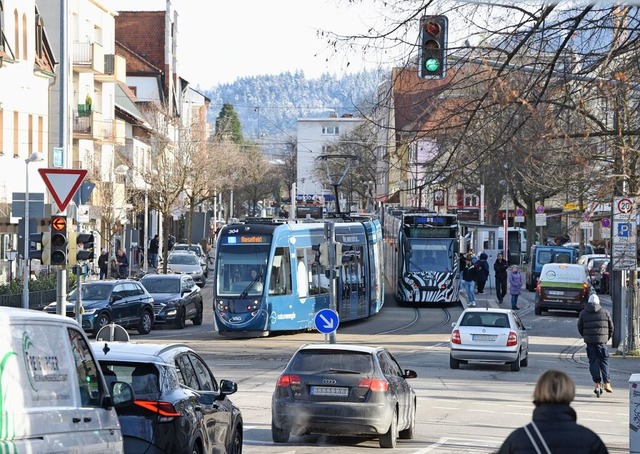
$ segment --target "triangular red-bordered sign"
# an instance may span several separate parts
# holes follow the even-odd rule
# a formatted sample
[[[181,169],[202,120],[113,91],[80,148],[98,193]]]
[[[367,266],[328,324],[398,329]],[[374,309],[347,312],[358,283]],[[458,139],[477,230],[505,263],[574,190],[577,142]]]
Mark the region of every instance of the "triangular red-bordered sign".
[[[87,173],[86,169],[54,169],[40,168],[38,170],[58,207],[62,211],[64,211],[83,181]]]

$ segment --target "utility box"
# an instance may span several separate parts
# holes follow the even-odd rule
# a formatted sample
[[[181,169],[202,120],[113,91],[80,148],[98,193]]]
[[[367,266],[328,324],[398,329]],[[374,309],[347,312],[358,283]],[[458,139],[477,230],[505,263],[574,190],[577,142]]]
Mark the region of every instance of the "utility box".
[[[629,381],[629,453],[640,453],[640,374],[631,374]]]

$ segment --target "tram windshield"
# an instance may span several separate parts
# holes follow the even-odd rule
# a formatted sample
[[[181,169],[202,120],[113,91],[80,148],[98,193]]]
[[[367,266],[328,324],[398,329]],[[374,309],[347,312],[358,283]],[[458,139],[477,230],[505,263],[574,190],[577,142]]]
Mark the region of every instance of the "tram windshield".
[[[447,272],[452,272],[454,268],[454,261],[455,257],[454,250],[454,240],[450,239],[437,239],[432,238],[428,239],[410,239],[409,242],[411,249],[411,253],[407,253],[408,272],[424,272],[428,271]]]
[[[244,298],[250,296],[257,296],[262,295],[267,272],[266,268],[270,247],[267,243],[260,245],[221,245],[217,254],[216,271],[217,284],[216,291],[218,296]]]

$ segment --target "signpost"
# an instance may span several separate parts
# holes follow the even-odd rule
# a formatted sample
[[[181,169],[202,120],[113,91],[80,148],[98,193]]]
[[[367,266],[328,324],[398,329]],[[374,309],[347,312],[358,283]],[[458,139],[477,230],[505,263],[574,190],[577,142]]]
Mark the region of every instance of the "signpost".
[[[316,328],[320,333],[325,334],[330,334],[336,331],[338,327],[339,323],[339,316],[337,312],[331,309],[322,309],[315,314],[314,320],[314,324]]]
[[[613,204],[612,269],[615,271],[635,270],[637,258],[637,215],[635,207],[635,203],[630,197],[616,197]],[[610,228],[611,224],[609,220],[602,219],[601,225],[606,228],[605,223]]]

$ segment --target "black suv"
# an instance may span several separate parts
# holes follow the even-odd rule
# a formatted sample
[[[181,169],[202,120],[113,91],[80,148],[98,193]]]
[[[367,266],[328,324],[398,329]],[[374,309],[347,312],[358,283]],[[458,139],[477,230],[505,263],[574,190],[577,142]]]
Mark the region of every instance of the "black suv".
[[[218,453],[238,454],[242,453],[243,433],[243,421],[241,412],[227,396],[237,391],[237,383],[226,380],[217,381],[202,358],[189,347],[179,344],[139,344],[128,342],[92,342],[92,349],[108,384],[115,380],[131,384],[136,399],[133,405],[116,408],[123,436],[124,452],[139,453]]]
[[[154,299],[139,282],[127,279],[122,280],[94,281],[83,283],[81,287],[82,315],[82,326],[85,331],[97,334],[98,330],[112,321],[126,328],[134,328],[141,334],[148,334],[151,330],[155,319],[154,312]],[[65,312],[67,316],[75,318],[75,309],[77,290],[75,289],[68,294]],[[56,314],[57,303],[53,302],[44,308],[46,312]]]

